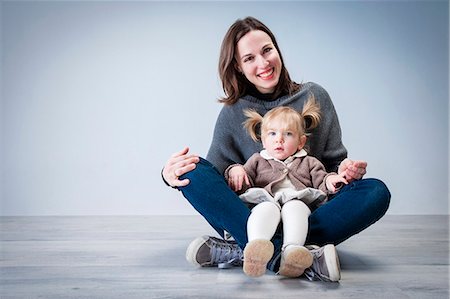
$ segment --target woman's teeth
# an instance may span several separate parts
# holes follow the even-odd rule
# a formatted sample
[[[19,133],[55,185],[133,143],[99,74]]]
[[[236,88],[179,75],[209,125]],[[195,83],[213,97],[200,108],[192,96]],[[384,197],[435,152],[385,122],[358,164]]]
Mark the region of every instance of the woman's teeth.
[[[273,68],[269,70],[259,74],[259,77],[263,79],[267,79],[268,78],[273,74],[274,70]]]

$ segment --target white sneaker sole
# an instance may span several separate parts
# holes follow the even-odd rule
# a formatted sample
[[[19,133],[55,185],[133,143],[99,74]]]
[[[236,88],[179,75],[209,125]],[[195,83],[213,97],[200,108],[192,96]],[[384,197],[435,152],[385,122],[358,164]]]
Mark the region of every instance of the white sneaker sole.
[[[204,238],[206,237],[199,237],[195,239],[189,244],[189,245],[186,251],[186,259],[187,261],[195,266],[200,266],[198,267],[204,266],[198,262],[196,258],[198,251],[203,244],[204,244],[207,239]]]
[[[333,282],[335,282],[339,281],[341,277],[339,259],[334,245],[330,244],[324,246],[324,252],[323,252],[329,275],[329,279]]]

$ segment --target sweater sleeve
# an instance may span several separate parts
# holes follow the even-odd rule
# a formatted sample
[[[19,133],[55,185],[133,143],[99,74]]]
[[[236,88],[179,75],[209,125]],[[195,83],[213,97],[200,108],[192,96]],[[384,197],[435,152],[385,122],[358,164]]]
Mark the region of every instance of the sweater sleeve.
[[[327,173],[323,164],[317,159],[313,157],[305,157],[308,159],[310,170],[311,181],[313,185],[313,187],[322,191],[327,194],[330,194],[330,192],[327,188],[326,183],[326,178],[331,174],[335,174],[333,173]]]
[[[326,185],[324,179],[326,175],[327,174],[323,165],[316,159],[312,157],[306,157],[307,160],[308,158],[308,163],[310,171],[311,183],[312,181],[313,188],[318,189],[326,193]]]
[[[244,164],[246,159],[242,156],[240,148],[243,146],[239,142],[239,135],[235,132],[240,129],[237,125],[237,119],[232,110],[225,106],[220,112],[215,125],[212,141],[207,156],[207,160],[213,164],[222,175],[229,165],[236,164]]]
[[[254,186],[257,175],[258,164],[261,159],[262,159],[259,153],[255,153],[250,157],[244,165],[244,168],[247,174],[250,184],[250,186]]]

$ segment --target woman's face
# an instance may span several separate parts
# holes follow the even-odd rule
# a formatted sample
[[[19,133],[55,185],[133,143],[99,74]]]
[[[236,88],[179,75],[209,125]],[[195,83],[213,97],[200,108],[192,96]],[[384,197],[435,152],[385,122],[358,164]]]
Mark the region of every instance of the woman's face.
[[[274,92],[275,88],[279,81],[282,64],[279,54],[272,41],[269,35],[263,31],[257,30],[252,30],[242,37],[238,42],[236,46],[236,53],[237,69],[244,74],[247,79],[254,85],[260,93],[270,93]]]

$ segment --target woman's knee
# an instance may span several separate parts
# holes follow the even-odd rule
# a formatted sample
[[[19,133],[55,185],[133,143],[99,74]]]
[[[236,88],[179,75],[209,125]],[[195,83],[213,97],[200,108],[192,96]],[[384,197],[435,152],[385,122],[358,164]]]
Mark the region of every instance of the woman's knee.
[[[214,177],[218,178],[223,179],[223,178],[217,170],[210,162],[203,158],[200,158],[200,162],[196,163],[196,167],[192,170],[180,176],[180,180],[185,179],[189,179],[190,183],[203,182],[205,182]]]
[[[368,179],[361,180],[367,185],[368,193],[366,197],[368,203],[373,209],[379,213],[380,217],[384,215],[388,209],[390,202],[391,196],[390,192],[388,188],[384,182],[378,179],[372,178]]]

